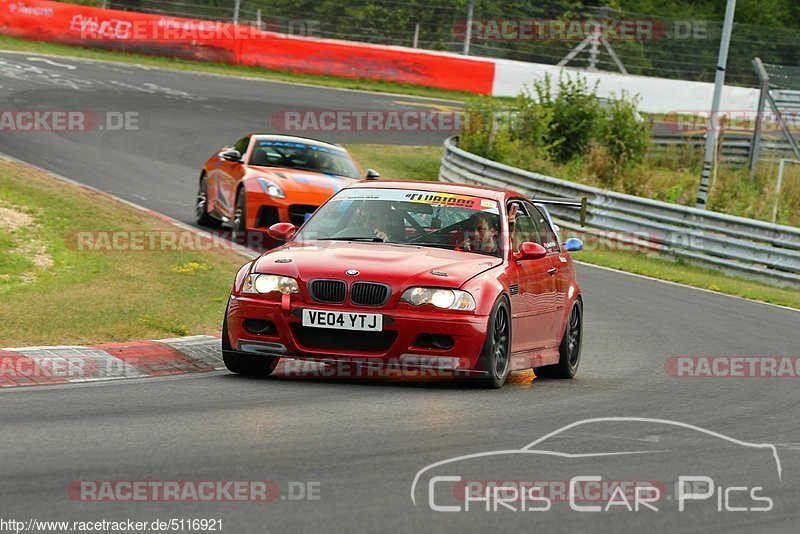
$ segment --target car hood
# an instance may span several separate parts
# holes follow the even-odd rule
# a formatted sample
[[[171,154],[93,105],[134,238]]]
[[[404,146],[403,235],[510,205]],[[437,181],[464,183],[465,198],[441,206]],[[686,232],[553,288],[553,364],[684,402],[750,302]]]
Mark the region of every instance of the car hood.
[[[248,178],[265,178],[279,186],[287,195],[296,192],[324,194],[326,199],[353,182],[359,181],[357,179],[309,171],[278,167],[266,167],[248,166]]]
[[[314,241],[302,243],[291,243],[262,255],[255,263],[253,272],[277,274],[294,277],[304,281],[316,278],[328,278],[383,282],[397,287],[410,284],[457,288],[470,279],[484,271],[501,264],[502,259],[490,256],[428,247],[340,241]],[[355,276],[348,276],[344,273],[351,268],[360,272]]]

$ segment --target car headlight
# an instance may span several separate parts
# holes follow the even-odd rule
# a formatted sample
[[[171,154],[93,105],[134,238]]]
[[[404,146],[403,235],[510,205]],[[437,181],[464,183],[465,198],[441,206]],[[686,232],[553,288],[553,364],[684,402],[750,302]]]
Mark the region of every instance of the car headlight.
[[[265,294],[274,292],[278,292],[285,294],[299,293],[299,288],[295,279],[283,276],[264,274],[250,274],[245,279],[242,288],[242,293],[253,294]]]
[[[401,297],[401,300],[415,306],[430,304],[438,308],[470,311],[475,309],[476,305],[474,299],[470,293],[461,290],[421,287],[413,287],[406,290]]]
[[[264,192],[273,197],[282,199],[286,197],[284,192],[278,185],[271,181],[264,178],[257,178],[257,181],[261,187]]]

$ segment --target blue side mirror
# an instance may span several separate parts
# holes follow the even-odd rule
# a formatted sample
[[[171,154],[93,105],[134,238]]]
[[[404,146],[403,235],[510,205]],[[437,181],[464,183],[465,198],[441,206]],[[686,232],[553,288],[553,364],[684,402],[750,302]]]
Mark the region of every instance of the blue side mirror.
[[[566,251],[571,252],[575,252],[583,250],[583,242],[578,238],[573,237],[566,240],[564,247]]]

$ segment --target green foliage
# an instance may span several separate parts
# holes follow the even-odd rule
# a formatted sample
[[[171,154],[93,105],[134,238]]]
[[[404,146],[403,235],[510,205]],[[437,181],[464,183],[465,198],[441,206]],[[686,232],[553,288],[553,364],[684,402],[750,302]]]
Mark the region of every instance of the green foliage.
[[[517,130],[513,126],[515,119],[514,114],[515,110],[504,106],[500,100],[485,96],[476,98],[468,102],[460,138],[460,145],[463,149],[495,161],[508,161],[512,165],[516,161],[515,156],[522,147]]]
[[[609,100],[608,109],[602,108],[595,94],[596,88],[579,76],[562,75],[554,89],[551,78],[547,76],[533,84],[534,92],[524,91],[509,103],[488,97],[480,97],[467,105],[467,117],[460,135],[460,147],[493,160],[534,170],[531,166],[540,166],[543,161],[575,168],[582,168],[584,162],[591,167],[601,183],[608,184],[618,179],[622,173],[641,162],[648,146],[649,132],[646,123],[636,111],[637,101],[624,95]]]
[[[609,98],[606,120],[602,122],[599,140],[605,147],[615,167],[614,174],[619,175],[623,170],[641,162],[644,157],[650,142],[650,134],[648,125],[641,115],[637,112],[638,98],[627,98],[624,92],[619,98]]]
[[[673,203],[677,203],[681,197],[683,193],[683,187],[679,184],[675,184],[666,189],[660,197],[660,199],[664,201]]]
[[[513,128],[516,137],[521,143],[535,152],[538,157],[547,157],[555,148],[552,134],[554,122],[554,110],[552,106],[541,105],[528,91],[519,94],[513,105],[515,111]]]
[[[547,138],[551,156],[558,162],[563,163],[569,161],[580,155],[585,154],[593,138],[597,136],[603,117],[603,112],[596,97],[596,86],[590,87],[587,80],[579,76],[571,76],[563,73],[559,78],[557,90],[553,91],[550,76],[546,75],[542,80],[537,80],[533,84],[540,107],[552,117]]]
[[[601,106],[594,95],[594,89],[584,81],[562,77],[554,89],[550,77],[534,84],[534,92],[526,91],[511,101],[485,97],[476,98],[467,104],[467,118],[459,135],[459,146],[468,151],[498,162],[527,170],[616,191],[684,205],[694,205],[700,175],[699,154],[691,145],[670,147],[645,158],[650,147],[649,122],[637,113],[637,100],[626,95],[614,96]],[[766,160],[752,180],[746,169],[719,168],[709,196],[709,208],[715,211],[762,220],[770,220],[776,196],[774,191],[777,166]],[[800,171],[799,167],[788,167],[778,205],[777,220],[779,224],[800,225]]]

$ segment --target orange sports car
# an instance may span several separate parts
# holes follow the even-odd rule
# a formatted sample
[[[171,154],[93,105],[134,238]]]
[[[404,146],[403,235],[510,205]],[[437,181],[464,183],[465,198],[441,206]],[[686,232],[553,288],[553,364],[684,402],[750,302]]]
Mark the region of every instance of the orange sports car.
[[[234,241],[251,243],[251,235],[263,239],[269,226],[279,222],[289,222],[297,226],[302,225],[314,211],[334,194],[352,182],[364,179],[377,179],[380,174],[369,168],[365,174],[342,146],[302,137],[265,134],[249,134],[230,146],[224,147],[206,161],[200,176],[196,205],[196,220],[199,225],[214,227],[227,223],[232,227]]]

